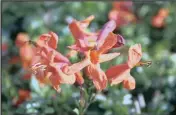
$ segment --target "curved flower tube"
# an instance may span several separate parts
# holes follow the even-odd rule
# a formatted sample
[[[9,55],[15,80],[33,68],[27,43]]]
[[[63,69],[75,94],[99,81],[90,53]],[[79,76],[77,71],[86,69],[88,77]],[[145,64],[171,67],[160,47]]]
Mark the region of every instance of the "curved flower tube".
[[[95,33],[90,33],[85,31],[86,26],[87,27],[94,17],[91,16],[86,19],[87,25],[83,27],[82,26],[82,22],[85,22],[83,21],[78,21],[74,20],[69,26],[70,29],[76,41],[75,45],[70,46],[71,49],[82,53],[86,56],[86,60],[85,58],[83,62],[79,65],[82,66],[81,64],[83,64],[85,65],[89,63],[89,64],[86,68],[86,72],[90,79],[92,79],[95,86],[97,90],[101,91],[102,89],[106,88],[107,82],[107,78],[105,74],[101,69],[100,67],[100,63],[105,62],[111,60],[121,54],[119,53],[110,53],[106,54],[110,49],[122,46],[125,44],[125,41],[122,36],[114,34],[111,32],[116,28],[116,24],[115,21],[111,20],[107,22],[99,32]],[[67,74],[72,74],[75,67],[73,65],[73,68],[67,68]],[[73,71],[68,71],[68,70],[72,70]]]
[[[140,61],[142,56],[142,51],[141,46],[140,44],[136,44],[132,46],[131,46],[129,50],[129,55],[127,63],[115,66],[112,67],[107,70],[106,73],[107,77],[111,84],[111,85],[115,85],[120,83],[123,82],[124,87],[131,90],[135,88],[135,81],[134,79],[130,74],[131,69],[136,66],[139,61]]]
[[[100,47],[101,46],[102,46],[105,41],[105,40],[109,34],[111,32],[116,28],[116,24],[115,21],[111,20],[105,24],[101,30],[97,32],[93,33],[94,32],[89,32],[85,31],[86,27],[89,25],[90,21],[92,21],[94,18],[94,16],[89,16],[88,18],[82,21],[79,21],[73,20],[72,23],[69,24],[69,27],[73,36],[75,40],[76,41],[74,45],[70,46],[68,46],[68,48],[84,53],[84,52],[89,50],[95,48],[99,49]],[[116,45],[113,47],[118,47],[122,46],[124,42],[123,43],[121,42],[125,40],[121,37],[124,40],[118,39],[121,38],[117,36],[117,44],[121,44],[119,45],[120,46]],[[81,26],[86,24],[85,23],[85,21],[87,25],[85,26]],[[119,42],[121,43],[118,43]]]
[[[76,63],[72,65],[71,64],[68,59],[68,58],[64,56],[57,51],[55,50],[58,40],[57,41],[58,38],[56,34],[52,32],[48,33],[50,34],[45,34],[41,35],[37,42],[34,42],[34,46],[36,46],[37,47],[32,47],[32,45],[27,42],[30,46],[31,52],[33,53],[32,57],[33,56],[28,67],[30,66],[30,70],[36,75],[36,77],[40,83],[45,84],[52,84],[52,85],[58,92],[62,89],[60,89],[60,84],[74,84],[77,79],[78,84],[82,84],[84,81],[82,77],[79,73],[80,70],[89,64],[89,61],[83,61]],[[70,68],[67,70],[71,71],[71,74],[67,74],[66,68]],[[24,47],[20,50],[22,50],[26,47]],[[28,50],[23,50],[26,51]],[[81,67],[80,65],[81,63]]]

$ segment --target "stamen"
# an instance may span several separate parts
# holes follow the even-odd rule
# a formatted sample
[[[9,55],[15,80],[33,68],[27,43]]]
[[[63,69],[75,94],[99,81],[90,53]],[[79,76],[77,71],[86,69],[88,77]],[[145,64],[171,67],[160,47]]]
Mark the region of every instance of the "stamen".
[[[30,69],[33,74],[37,74],[37,72],[38,70],[45,71],[47,66],[48,65],[44,65],[40,63],[37,63],[33,65],[30,67]]]

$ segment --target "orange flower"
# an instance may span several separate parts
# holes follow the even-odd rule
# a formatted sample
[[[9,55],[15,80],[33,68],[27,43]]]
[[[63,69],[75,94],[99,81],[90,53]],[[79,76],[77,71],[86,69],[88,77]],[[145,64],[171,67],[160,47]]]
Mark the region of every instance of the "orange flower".
[[[19,50],[21,60],[22,62],[23,67],[26,69],[28,69],[26,68],[30,65],[33,55],[33,48],[32,48],[30,43],[27,41],[29,41],[29,37],[28,34],[24,33],[19,33],[16,38],[16,39],[15,43],[18,48],[20,48],[20,52]]]
[[[30,91],[21,89],[18,91],[18,96],[19,94],[18,99],[14,99],[13,102],[13,103],[15,106],[19,106],[21,104],[25,101],[31,98],[30,93]]]
[[[25,42],[29,41],[29,37],[28,34],[24,33],[18,33],[18,35],[17,35],[15,43],[17,47],[21,47]]]
[[[109,19],[111,20],[115,20],[116,22],[117,28],[121,27],[122,26],[126,25],[133,22],[136,22],[136,18],[134,14],[130,12],[123,11],[119,10],[111,10],[109,13]]]
[[[136,66],[139,61],[140,61],[142,56],[142,51],[141,46],[140,44],[136,44],[136,45],[131,46],[129,50],[129,55],[127,63],[115,66],[112,67],[107,70],[106,73],[107,77],[111,84],[111,85],[115,85],[120,83],[123,82],[124,87],[131,90],[135,88],[135,81],[134,79],[130,74],[131,69]]]
[[[169,10],[165,8],[161,8],[158,13],[158,15],[164,17],[164,18],[168,16],[169,12]]]
[[[113,2],[113,9],[119,10],[128,11],[130,12],[133,4],[131,1],[120,1],[116,2]]]
[[[27,69],[28,65],[29,66],[34,55],[34,50],[31,45],[32,44],[30,44],[27,42],[25,42],[20,48],[20,52],[19,50],[21,60],[24,68]]]
[[[160,16],[154,16],[152,20],[152,25],[155,27],[160,28],[164,26],[165,25],[164,20],[164,18]]]
[[[75,83],[76,80],[81,84],[85,81],[81,80],[81,76],[82,77],[79,73],[80,70],[89,64],[90,63],[86,60],[76,63],[72,65],[71,64],[68,59],[68,58],[62,55],[62,54],[55,50],[57,46],[58,40],[58,38],[56,34],[52,32],[47,33],[49,34],[45,34],[41,35],[37,41],[38,42],[31,42],[33,43],[35,47],[31,47],[33,46],[30,44],[30,48],[32,49],[33,56],[30,63],[28,67],[35,75],[38,80],[41,84],[52,84],[53,88],[57,90],[58,92],[62,89],[60,89],[60,84],[71,84]],[[68,74],[67,71],[72,73],[70,73]],[[20,48],[25,48],[24,46]],[[24,59],[24,57],[26,56],[22,55]],[[20,53],[23,54],[25,53]]]
[[[132,12],[132,2],[130,1],[126,2],[124,1],[121,1],[117,2],[113,2],[113,8],[109,13],[109,19],[111,20],[115,20],[116,22],[117,27],[115,28],[118,28],[127,24],[134,22],[136,22],[136,17]]]
[[[99,32],[95,33],[89,33],[84,30],[88,25],[87,23],[87,25],[83,27],[82,24],[82,22],[90,22],[93,18],[93,16],[91,16],[84,20],[88,20],[86,21],[76,21],[74,20],[69,26],[72,33],[76,41],[75,45],[68,47],[82,53],[86,56],[84,65],[88,64],[88,66],[86,68],[87,75],[88,75],[90,79],[92,79],[95,86],[97,90],[101,91],[102,89],[106,88],[107,82],[107,78],[105,74],[101,69],[100,67],[100,63],[111,60],[112,59],[118,56],[121,53],[115,53],[103,54],[114,47],[119,47],[123,45],[124,45],[125,42],[122,36],[113,34],[112,31],[115,29],[116,25],[115,21],[111,20],[105,24],[101,30]],[[65,73],[69,74],[73,73],[74,68],[71,68],[69,69],[73,71],[68,71]],[[83,63],[80,63],[80,65],[81,67]]]
[[[164,8],[161,8],[158,12],[158,14],[152,18],[152,22],[151,22],[154,27],[160,28],[165,26],[165,20],[167,17],[169,13],[169,10]]]
[[[111,20],[106,23],[101,30],[95,33],[91,32],[84,31],[89,24],[94,18],[93,14],[86,19],[82,21],[78,21],[74,20],[72,22],[69,26],[69,27],[76,42],[74,45],[68,47],[70,48],[70,49],[78,51],[84,53],[82,52],[88,51],[96,47],[98,48],[103,44],[109,33],[113,31],[116,27],[116,25],[115,21]],[[118,35],[117,34],[116,40],[117,38],[116,44],[120,44],[116,46],[116,45],[113,47],[119,47],[123,45],[122,40],[124,43],[124,39]]]

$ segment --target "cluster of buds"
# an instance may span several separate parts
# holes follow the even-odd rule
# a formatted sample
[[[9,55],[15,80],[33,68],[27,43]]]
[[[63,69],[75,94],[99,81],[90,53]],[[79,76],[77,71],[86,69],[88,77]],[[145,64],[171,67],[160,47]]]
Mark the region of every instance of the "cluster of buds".
[[[112,20],[108,21],[103,27],[103,28],[96,32],[87,32],[86,30],[90,23],[94,18],[93,14],[84,20],[80,21],[74,20],[69,24],[69,28],[75,40],[74,44],[68,47],[71,51],[75,51],[84,56],[84,58],[80,62],[74,63],[70,63],[69,59],[71,55],[67,56],[62,55],[59,51],[56,50],[59,39],[57,35],[53,31],[46,34],[42,34],[36,41],[31,41],[28,39],[22,41],[22,40],[17,39],[17,43],[20,49],[20,56],[24,67],[32,72],[36,77],[39,82],[43,84],[51,84],[58,92],[61,90],[60,87],[61,84],[72,84],[77,83],[81,85],[84,83],[84,76],[82,76],[81,72],[85,72],[91,81],[92,80],[95,87],[99,92],[107,87],[108,81],[111,85],[115,85],[123,82],[124,87],[131,90],[135,88],[135,82],[134,78],[130,74],[130,70],[134,67],[140,62],[142,55],[142,50],[140,44],[135,44],[129,48],[129,53],[128,60],[124,64],[113,66],[106,70],[106,72],[103,71],[100,66],[103,62],[109,61],[119,56],[120,54],[119,52],[115,52],[111,53],[109,52],[114,48],[118,48],[125,45],[125,40],[121,35],[112,33],[116,27],[116,21]],[[85,71],[81,71],[84,69]]]

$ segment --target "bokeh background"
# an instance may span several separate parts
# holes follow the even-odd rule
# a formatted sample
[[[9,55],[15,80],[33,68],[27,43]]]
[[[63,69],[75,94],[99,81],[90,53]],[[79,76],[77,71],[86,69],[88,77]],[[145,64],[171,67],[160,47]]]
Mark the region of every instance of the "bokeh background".
[[[18,34],[22,32],[28,35],[32,41],[34,40],[44,33],[52,31],[58,34],[59,40],[58,50],[66,55],[69,50],[65,47],[75,42],[68,27],[68,23],[73,19],[82,20],[91,15],[95,15],[95,18],[89,27],[90,31],[95,31],[101,28],[109,20],[109,16],[112,9],[119,11],[119,8],[113,8],[113,2],[56,2],[52,2],[2,2],[2,42],[1,47],[2,61],[2,78],[2,90],[1,94],[2,106],[2,115],[31,115],[35,114],[39,115],[77,115],[74,111],[77,106],[76,103],[79,98],[79,91],[76,86],[64,85],[62,87],[62,92],[58,93],[50,86],[46,86],[40,87],[34,76],[24,70],[20,62],[18,48],[14,45]],[[108,63],[104,63],[101,67],[105,70],[111,65],[123,63],[127,57],[128,46],[138,43],[142,44],[143,55],[142,60],[145,61],[152,61],[152,65],[149,67],[137,67],[133,69],[131,73],[136,78],[136,89],[131,91],[124,89],[121,84],[116,86],[110,87],[97,95],[95,101],[91,104],[86,113],[86,115],[134,115],[138,114],[145,115],[176,115],[176,12],[176,2],[135,2],[126,5],[122,12],[118,15],[117,22],[118,22],[117,29],[113,32],[121,35],[126,39],[126,44],[123,48],[117,49],[122,55]],[[125,18],[129,16],[135,17],[135,21],[130,21],[132,18]],[[162,16],[161,9],[163,9],[167,15]],[[76,62],[78,58],[74,57],[71,61]],[[121,5],[116,5],[116,7],[121,7]]]

